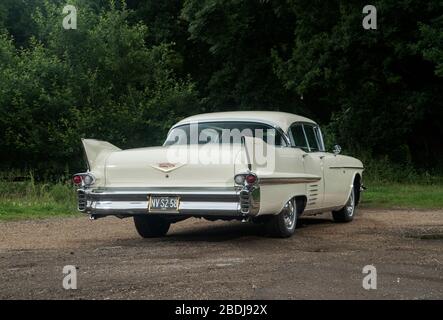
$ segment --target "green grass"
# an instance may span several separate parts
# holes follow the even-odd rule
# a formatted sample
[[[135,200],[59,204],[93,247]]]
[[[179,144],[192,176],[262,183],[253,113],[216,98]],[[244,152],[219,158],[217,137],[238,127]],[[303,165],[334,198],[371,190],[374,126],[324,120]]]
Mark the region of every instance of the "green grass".
[[[11,220],[34,219],[40,219],[52,217],[65,216],[72,216],[79,213],[74,208],[69,208],[65,205],[52,202],[29,201],[25,201],[21,200],[20,201],[8,200],[0,200],[0,220]]]
[[[49,184],[47,183],[36,183],[32,177],[28,181],[16,182],[0,180],[0,220],[38,219],[59,216],[67,216],[79,214],[76,208],[76,195],[74,187],[71,184],[62,182]]]
[[[423,184],[406,184],[394,183],[392,184],[365,184],[369,188],[363,193],[362,203],[362,207],[387,208],[402,208],[425,209],[443,209],[443,184],[433,184],[429,185]]]

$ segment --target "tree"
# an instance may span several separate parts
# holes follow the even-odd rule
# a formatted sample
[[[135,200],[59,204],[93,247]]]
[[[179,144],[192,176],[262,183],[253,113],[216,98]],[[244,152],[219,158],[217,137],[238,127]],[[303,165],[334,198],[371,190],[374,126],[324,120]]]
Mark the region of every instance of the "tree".
[[[4,138],[0,142],[2,165],[20,167],[27,167],[61,173],[67,165],[72,169],[82,168],[80,138],[84,137],[104,139],[123,147],[145,146],[160,143],[170,125],[189,113],[189,106],[197,104],[196,95],[191,81],[177,79],[174,74],[177,61],[170,44],[162,44],[151,46],[145,43],[147,28],[142,24],[129,25],[128,20],[129,11],[123,6],[119,8],[111,6],[98,12],[85,6],[79,6],[78,30],[64,30],[61,26],[62,11],[59,5],[48,2],[34,14],[38,38],[33,38],[28,49],[15,49],[10,38],[3,35],[0,43],[1,55],[7,57],[0,62],[0,76],[3,80],[0,84],[0,132]]]
[[[210,110],[269,109],[296,110],[299,97],[295,97],[285,89],[274,73],[271,56],[271,49],[275,47],[283,48],[290,42],[295,22],[292,14],[288,13],[283,1],[269,1],[209,0],[205,1],[189,0],[185,2],[181,16],[189,23],[188,30],[190,34],[189,40],[200,48],[205,47],[207,51],[203,59],[189,61],[198,69],[193,74],[197,80],[204,98],[205,106]]]
[[[424,6],[421,1],[376,1],[379,25],[377,30],[366,30],[361,27],[361,3],[356,1],[344,3],[337,1],[332,2],[299,0],[290,2],[292,10],[297,17],[297,24],[294,32],[295,36],[290,57],[283,57],[274,49],[275,63],[278,77],[284,82],[286,88],[304,96],[303,103],[313,109],[320,119],[327,120],[325,116],[332,115],[331,131],[335,132],[338,142],[352,149],[369,151],[376,155],[388,155],[394,161],[406,164],[412,162],[427,167],[436,166],[443,150],[441,142],[435,140],[435,136],[443,136],[442,128],[435,119],[442,119],[442,104],[443,84],[440,72],[441,64],[441,28],[437,29],[433,21],[441,19],[441,9],[436,2]]]

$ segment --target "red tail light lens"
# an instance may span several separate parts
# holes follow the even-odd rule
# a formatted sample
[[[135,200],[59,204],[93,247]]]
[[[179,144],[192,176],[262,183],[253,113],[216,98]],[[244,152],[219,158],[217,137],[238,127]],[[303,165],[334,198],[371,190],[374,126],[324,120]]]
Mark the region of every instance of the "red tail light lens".
[[[257,177],[255,175],[249,174],[246,177],[246,182],[249,184],[253,184],[257,181]]]
[[[76,176],[73,176],[73,183],[77,185],[80,185],[82,182],[82,176],[78,175],[74,175]]]

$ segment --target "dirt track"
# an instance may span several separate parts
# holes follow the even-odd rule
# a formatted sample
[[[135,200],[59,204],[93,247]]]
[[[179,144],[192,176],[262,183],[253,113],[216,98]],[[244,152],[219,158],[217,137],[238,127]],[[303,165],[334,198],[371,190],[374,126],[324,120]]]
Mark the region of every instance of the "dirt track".
[[[365,299],[443,299],[443,211],[360,210],[354,222],[347,224],[332,223],[329,215],[306,218],[294,237],[287,239],[273,239],[265,236],[261,226],[237,222],[207,222],[203,220],[190,219],[172,226],[167,237],[160,239],[141,239],[136,233],[131,219],[106,218],[90,222],[87,217],[0,223],[0,299],[7,299],[163,299],[168,298],[177,299],[320,299],[327,298],[346,299],[350,298]],[[78,290],[66,290],[62,289],[63,265],[75,265],[78,269]],[[362,286],[362,268],[370,263],[377,267],[377,290],[365,291]]]

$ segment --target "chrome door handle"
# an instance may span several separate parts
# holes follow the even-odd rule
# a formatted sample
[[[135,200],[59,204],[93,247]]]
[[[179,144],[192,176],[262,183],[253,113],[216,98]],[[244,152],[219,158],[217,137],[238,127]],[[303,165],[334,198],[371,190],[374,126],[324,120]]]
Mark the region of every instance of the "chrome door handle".
[[[324,154],[323,156],[318,157],[321,159],[325,158]]]

